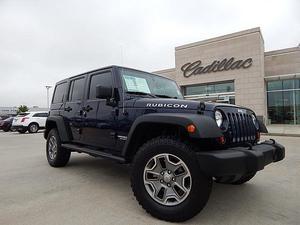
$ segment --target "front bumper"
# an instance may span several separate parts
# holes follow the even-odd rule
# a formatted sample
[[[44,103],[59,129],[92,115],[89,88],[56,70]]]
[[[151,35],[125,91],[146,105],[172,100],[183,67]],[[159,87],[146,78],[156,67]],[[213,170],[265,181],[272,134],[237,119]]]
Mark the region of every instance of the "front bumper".
[[[250,147],[237,147],[231,148],[224,150],[208,151],[202,152],[197,152],[198,159],[201,169],[206,175],[215,177],[219,177],[231,175],[241,175],[262,170],[268,164],[282,160],[285,156],[285,148],[281,145],[272,140],[269,140],[256,145]]]

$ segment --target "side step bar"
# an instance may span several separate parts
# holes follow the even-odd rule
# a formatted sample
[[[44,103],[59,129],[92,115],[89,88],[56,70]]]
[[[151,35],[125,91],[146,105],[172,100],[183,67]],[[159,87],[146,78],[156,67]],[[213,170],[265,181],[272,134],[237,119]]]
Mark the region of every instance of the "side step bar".
[[[64,148],[68,149],[73,151],[86,153],[94,156],[98,156],[100,157],[112,159],[123,163],[125,162],[125,160],[124,158],[113,155],[106,152],[95,150],[86,147],[78,146],[80,145],[70,144],[62,144],[61,146]]]

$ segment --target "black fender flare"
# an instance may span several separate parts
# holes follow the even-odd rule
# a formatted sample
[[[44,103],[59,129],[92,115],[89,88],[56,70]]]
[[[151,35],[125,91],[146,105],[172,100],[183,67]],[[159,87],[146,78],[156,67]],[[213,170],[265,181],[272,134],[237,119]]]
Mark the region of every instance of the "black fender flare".
[[[52,127],[51,124],[55,123],[56,127],[58,131],[58,133],[62,142],[67,142],[71,139],[67,128],[65,124],[64,120],[62,116],[49,116],[46,121],[45,129],[44,134],[44,138],[47,139],[48,134],[50,131]]]
[[[152,113],[150,114],[146,114],[141,116],[136,119],[132,125],[128,134],[127,139],[122,151],[122,155],[125,156],[127,152],[131,142],[134,137],[134,132],[138,126],[144,123],[153,123],[166,124],[177,125],[182,127],[186,129],[188,125],[192,124],[196,126],[196,131],[193,133],[189,133],[189,137],[194,138],[202,139],[207,138],[217,138],[223,135],[220,129],[217,125],[214,119],[208,116],[196,114],[184,113]]]

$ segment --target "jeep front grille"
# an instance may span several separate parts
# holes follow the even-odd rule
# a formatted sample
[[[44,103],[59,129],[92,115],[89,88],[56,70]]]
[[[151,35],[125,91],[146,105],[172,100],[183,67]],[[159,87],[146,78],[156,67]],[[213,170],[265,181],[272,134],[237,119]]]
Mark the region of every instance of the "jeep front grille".
[[[251,115],[244,113],[227,113],[228,125],[228,134],[229,142],[231,143],[250,142],[254,142],[256,139],[256,133],[257,131],[252,119]]]

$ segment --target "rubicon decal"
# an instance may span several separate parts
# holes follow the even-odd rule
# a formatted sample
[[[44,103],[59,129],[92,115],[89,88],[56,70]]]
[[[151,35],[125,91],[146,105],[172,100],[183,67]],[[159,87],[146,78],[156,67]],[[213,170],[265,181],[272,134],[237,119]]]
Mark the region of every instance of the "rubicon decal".
[[[166,108],[188,108],[188,105],[186,104],[180,104],[164,103],[148,103],[147,102],[146,107],[151,107]]]

